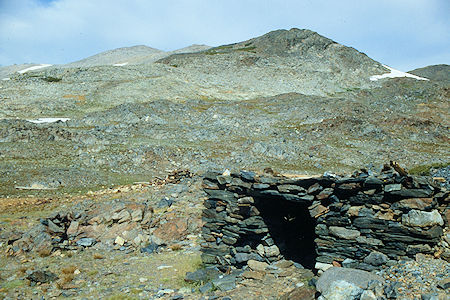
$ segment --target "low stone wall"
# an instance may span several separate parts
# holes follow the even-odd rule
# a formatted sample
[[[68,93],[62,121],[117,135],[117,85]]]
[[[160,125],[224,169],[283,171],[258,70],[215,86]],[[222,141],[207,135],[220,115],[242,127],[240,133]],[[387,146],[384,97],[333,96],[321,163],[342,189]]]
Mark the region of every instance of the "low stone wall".
[[[355,172],[352,176],[344,177],[333,175],[305,178],[292,178],[242,171],[238,174],[221,174],[210,172],[204,175],[203,187],[208,196],[204,203],[202,235],[205,241],[202,245],[202,259],[205,264],[243,266],[250,260],[272,262],[286,258],[290,259],[307,247],[313,247],[313,256],[307,258],[312,263],[323,263],[370,270],[374,270],[391,261],[414,256],[418,253],[431,254],[445,252],[438,245],[444,232],[448,227],[448,214],[449,193],[433,183],[431,178],[402,176],[388,166],[381,173],[376,175],[363,171]],[[301,235],[295,236],[296,232],[302,231]],[[304,255],[312,255],[306,251]]]

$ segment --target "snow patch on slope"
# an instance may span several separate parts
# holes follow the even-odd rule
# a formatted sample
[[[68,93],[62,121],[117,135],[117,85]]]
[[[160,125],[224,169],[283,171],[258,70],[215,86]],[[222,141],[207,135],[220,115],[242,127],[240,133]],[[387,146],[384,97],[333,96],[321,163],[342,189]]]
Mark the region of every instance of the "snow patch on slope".
[[[128,62],[123,62],[125,63],[118,63],[112,65],[114,66],[123,66],[128,65]]]
[[[39,119],[29,120],[26,121],[37,124],[46,123],[50,123],[59,122],[57,121],[65,122],[71,119],[69,118],[37,118]]]
[[[406,77],[413,78],[419,80],[429,80],[429,79],[421,77],[404,72],[394,69],[386,65],[383,65],[383,66],[391,71],[390,73],[386,73],[381,75],[374,75],[370,77],[371,82],[372,81],[376,81],[380,79],[389,78]]]
[[[29,71],[35,70],[47,67],[52,66],[51,64],[39,64],[41,65],[34,66],[18,71],[18,73],[23,74]]]

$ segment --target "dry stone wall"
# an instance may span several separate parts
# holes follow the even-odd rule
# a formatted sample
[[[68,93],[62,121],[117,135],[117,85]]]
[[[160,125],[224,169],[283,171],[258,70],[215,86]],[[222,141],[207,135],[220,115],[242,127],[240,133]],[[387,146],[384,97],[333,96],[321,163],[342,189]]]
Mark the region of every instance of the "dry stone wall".
[[[202,259],[205,264],[241,267],[249,261],[261,261],[272,262],[284,259],[291,259],[309,267],[307,263],[332,264],[368,270],[378,269],[392,261],[414,256],[418,253],[430,254],[448,252],[439,248],[443,233],[448,229],[449,193],[433,183],[431,178],[402,176],[387,165],[379,175],[360,170],[347,178],[330,174],[319,177],[301,178],[292,178],[242,171],[238,174],[221,174],[209,171],[204,177],[203,187],[208,196],[204,203],[202,235],[204,239]],[[312,247],[312,252],[304,250]]]

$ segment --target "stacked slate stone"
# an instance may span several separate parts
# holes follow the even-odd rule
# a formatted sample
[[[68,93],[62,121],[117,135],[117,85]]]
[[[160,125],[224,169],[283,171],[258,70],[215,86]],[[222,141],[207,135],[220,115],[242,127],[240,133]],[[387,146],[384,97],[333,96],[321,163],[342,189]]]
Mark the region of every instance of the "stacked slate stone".
[[[412,258],[418,253],[431,254],[435,252],[444,230],[448,228],[448,212],[449,193],[433,183],[431,178],[402,176],[386,165],[384,169],[378,176],[366,171],[359,171],[348,177],[341,177],[331,174],[319,177],[301,178],[290,178],[265,174],[260,176],[252,172],[242,171],[238,174],[221,174],[209,171],[204,177],[203,187],[208,196],[204,203],[202,235],[204,239],[202,246],[202,259],[205,264],[242,267],[250,260],[273,262],[284,258],[267,224],[267,215],[262,218],[257,204],[262,201],[278,201],[280,206],[287,201],[297,203],[305,207],[314,222],[316,258],[317,263],[341,265],[348,267],[370,270],[378,269],[387,263],[408,257]]]

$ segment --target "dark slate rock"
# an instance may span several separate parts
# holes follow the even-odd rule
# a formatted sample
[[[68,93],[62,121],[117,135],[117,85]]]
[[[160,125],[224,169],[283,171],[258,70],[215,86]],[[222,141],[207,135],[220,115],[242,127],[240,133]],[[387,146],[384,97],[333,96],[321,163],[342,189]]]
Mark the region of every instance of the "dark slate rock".
[[[214,182],[210,181],[206,179],[203,179],[203,188],[208,189],[215,189],[215,190],[219,189],[218,185]]]
[[[189,283],[203,283],[219,277],[222,274],[217,267],[206,267],[208,268],[203,268],[195,271],[193,272],[187,272],[185,277],[184,280]]]
[[[270,188],[270,185],[265,183],[254,183],[253,186],[254,190],[255,189],[261,190]]]
[[[206,179],[210,180],[211,181],[216,182],[217,179],[216,178],[219,174],[220,176],[220,172],[212,171],[207,171],[204,175],[203,177]]]
[[[236,252],[239,252],[250,253],[251,249],[252,250],[250,246],[248,245],[243,246],[245,247],[235,247]]]
[[[365,177],[344,177],[335,181],[337,185],[338,184],[342,184],[355,183],[361,183],[365,181]]]
[[[285,185],[279,185],[277,186],[278,190],[282,193],[293,193],[297,194],[300,193],[304,193],[306,192],[305,188],[301,187],[302,186],[283,184]]]
[[[51,220],[47,220],[47,224],[48,228],[51,232],[58,233],[63,233],[65,232],[64,228],[61,227],[57,225]]]
[[[207,199],[207,200],[204,201],[204,206],[208,209],[215,209],[216,207],[216,203],[217,205],[216,201]]]
[[[253,172],[249,171],[242,171],[241,170],[240,175],[243,180],[252,182],[255,181],[255,175],[257,175]]]
[[[208,194],[210,199],[214,199],[221,200],[227,202],[235,202],[236,200],[234,193],[228,191],[220,190],[213,190],[205,189],[205,192]]]
[[[353,225],[358,228],[375,229],[385,230],[388,228],[389,222],[390,221],[380,219],[365,217],[358,217],[353,221]]]
[[[223,185],[231,183],[232,179],[232,177],[228,175],[227,176],[223,175],[220,175],[216,177],[217,181],[220,185]]]
[[[424,198],[432,196],[432,191],[427,189],[401,189],[403,190],[393,191],[388,193],[389,195],[401,198]]]
[[[285,200],[293,202],[297,202],[304,203],[310,205],[310,203],[314,200],[314,196],[310,195],[299,196],[291,194],[280,194],[280,197]]]
[[[400,287],[400,283],[398,282],[394,282],[389,285],[386,286],[384,290],[385,294],[388,299],[397,299],[399,294],[398,289]]]
[[[251,227],[255,228],[260,227],[265,227],[266,225],[263,218],[259,216],[254,216],[249,218],[248,218],[243,221],[239,224],[241,228],[244,227]]]
[[[141,253],[145,253],[150,254],[156,252],[159,247],[159,245],[153,242],[150,243],[146,246],[140,249],[140,251]]]
[[[225,244],[232,245],[236,243],[237,241],[237,239],[232,237],[226,236],[224,235],[222,238],[222,240]]]
[[[364,259],[364,263],[366,263],[374,266],[378,266],[382,265],[386,263],[388,259],[387,255],[384,254],[380,252],[374,251],[373,251],[365,258]]]
[[[351,223],[349,219],[345,217],[326,217],[323,222],[325,224],[329,226],[343,226],[350,225]],[[322,219],[322,217],[318,218],[321,219]]]
[[[279,178],[266,176],[260,176],[258,180],[261,183],[272,184],[270,185],[278,184],[279,182]]]
[[[364,182],[364,187],[369,188],[381,188],[382,184],[383,186],[383,181],[380,179],[373,176],[370,176],[366,178]]]
[[[358,215],[360,217],[367,217],[372,218],[374,215],[374,211],[372,209],[365,207],[364,207],[360,209]]]
[[[247,262],[250,258],[250,254],[248,253],[237,253],[234,257],[237,263],[241,264],[242,263]]]
[[[359,263],[357,262],[359,261],[350,258],[346,258],[342,263],[342,266],[345,268],[353,268],[357,267]]]
[[[246,189],[250,189],[252,185],[251,183],[247,182],[245,182],[239,178],[233,178],[231,184],[233,186],[242,187],[240,188]]]
[[[214,287],[221,291],[228,291],[233,289],[236,288],[236,275],[229,275],[225,276],[221,277],[223,278],[219,278],[212,280],[212,283]]]
[[[307,193],[310,194],[314,194],[312,195],[318,194],[321,190],[322,192],[323,188],[319,183],[316,183],[312,185],[308,188]]]
[[[214,288],[213,284],[210,282],[207,283],[201,287],[199,288],[199,292],[202,293],[206,293],[213,290]]]

